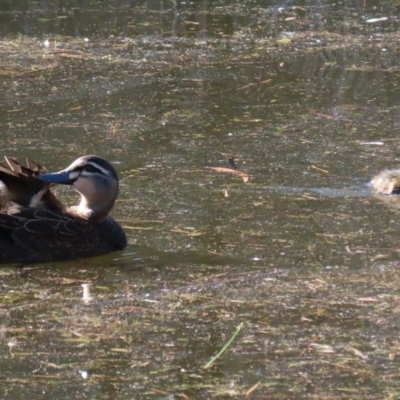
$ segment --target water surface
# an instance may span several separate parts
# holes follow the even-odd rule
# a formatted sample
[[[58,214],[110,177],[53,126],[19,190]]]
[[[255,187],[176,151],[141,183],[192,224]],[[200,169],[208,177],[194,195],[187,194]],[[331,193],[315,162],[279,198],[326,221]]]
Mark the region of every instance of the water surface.
[[[107,2],[86,1],[79,5],[9,1],[1,5],[0,123],[4,154],[38,160],[51,170],[60,170],[81,154],[97,154],[113,162],[121,177],[121,193],[113,214],[126,229],[129,245],[125,251],[90,260],[36,265],[21,271],[10,265],[1,269],[0,391],[3,399],[40,398],[180,398],[185,399],[234,398],[363,398],[395,398],[398,391],[398,207],[393,199],[373,197],[365,183],[380,169],[396,166],[399,97],[397,47],[398,9],[385,2],[311,2],[301,6],[273,1],[219,2],[169,2],[165,1]],[[243,327],[225,352],[208,368],[203,367],[227,342],[242,322]],[[248,175],[250,180],[207,167],[233,168]],[[57,191],[68,204],[78,199],[62,187]]]

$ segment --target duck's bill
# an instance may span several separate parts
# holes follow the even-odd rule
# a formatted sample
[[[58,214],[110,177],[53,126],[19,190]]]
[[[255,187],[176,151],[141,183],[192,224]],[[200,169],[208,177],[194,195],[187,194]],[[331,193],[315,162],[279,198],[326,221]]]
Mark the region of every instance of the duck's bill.
[[[63,170],[64,171],[56,172],[57,173],[39,174],[35,178],[47,182],[54,183],[72,185],[76,179],[77,178],[74,173],[69,171]]]

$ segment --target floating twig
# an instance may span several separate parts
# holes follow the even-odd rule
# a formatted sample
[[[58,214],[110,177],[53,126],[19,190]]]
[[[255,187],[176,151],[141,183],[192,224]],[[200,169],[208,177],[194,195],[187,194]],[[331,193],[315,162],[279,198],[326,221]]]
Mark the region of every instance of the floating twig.
[[[242,323],[238,324],[240,325],[236,328],[236,330],[232,336],[219,352],[216,356],[215,356],[202,368],[206,369],[210,367],[227,349],[231,344],[243,327],[244,325],[243,321]]]
[[[249,396],[254,390],[256,390],[261,383],[261,381],[259,381],[243,394],[245,394],[245,396]]]
[[[310,167],[312,168],[319,171],[324,173],[329,174],[329,171],[319,168],[313,165]]]
[[[249,175],[243,172],[233,169],[221,167],[205,167],[206,169],[210,169],[215,171],[218,172],[231,174],[236,175],[242,177],[244,183],[248,182],[249,178]]]

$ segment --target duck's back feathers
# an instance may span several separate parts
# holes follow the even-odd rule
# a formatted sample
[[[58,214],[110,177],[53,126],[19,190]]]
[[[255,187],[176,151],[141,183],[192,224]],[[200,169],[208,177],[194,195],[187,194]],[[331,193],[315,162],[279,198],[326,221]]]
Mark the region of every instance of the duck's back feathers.
[[[126,247],[126,237],[124,231],[110,216],[98,223],[93,224],[85,220],[57,212],[23,207],[24,208],[13,208],[6,212],[0,213],[0,262],[4,263],[11,262],[18,262],[27,263],[60,260],[69,260],[84,257],[89,257],[108,253],[117,250],[121,250]]]

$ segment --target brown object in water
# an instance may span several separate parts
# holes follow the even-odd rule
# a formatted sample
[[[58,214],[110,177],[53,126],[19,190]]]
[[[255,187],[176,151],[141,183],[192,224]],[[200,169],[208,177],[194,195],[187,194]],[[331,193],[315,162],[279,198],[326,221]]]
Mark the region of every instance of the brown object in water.
[[[373,178],[370,183],[371,186],[376,192],[384,194],[400,194],[400,169],[395,169],[393,170],[385,170],[381,172],[374,177]]]

